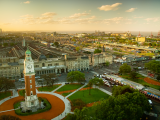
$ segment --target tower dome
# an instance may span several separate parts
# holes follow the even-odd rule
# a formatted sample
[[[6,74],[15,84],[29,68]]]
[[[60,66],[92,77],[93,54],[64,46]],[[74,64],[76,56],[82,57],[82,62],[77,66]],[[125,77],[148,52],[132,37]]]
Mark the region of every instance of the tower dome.
[[[31,52],[28,48],[27,51],[26,50],[25,54],[31,54]]]

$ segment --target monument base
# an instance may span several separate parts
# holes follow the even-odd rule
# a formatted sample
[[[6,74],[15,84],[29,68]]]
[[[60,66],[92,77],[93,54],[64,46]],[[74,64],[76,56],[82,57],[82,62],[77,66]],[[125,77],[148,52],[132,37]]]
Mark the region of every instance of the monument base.
[[[20,105],[21,110],[22,108],[21,112],[26,112],[30,110],[30,111],[35,112],[39,109],[42,109],[46,107],[44,106],[42,101],[39,105],[38,103],[37,106],[35,106],[27,107],[25,102],[21,102]]]

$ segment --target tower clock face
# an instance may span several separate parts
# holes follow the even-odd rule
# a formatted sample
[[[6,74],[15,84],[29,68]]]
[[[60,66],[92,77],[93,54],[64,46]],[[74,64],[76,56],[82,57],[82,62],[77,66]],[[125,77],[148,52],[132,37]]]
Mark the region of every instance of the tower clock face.
[[[32,67],[32,65],[30,64],[26,66],[28,67],[26,68],[31,69]]]

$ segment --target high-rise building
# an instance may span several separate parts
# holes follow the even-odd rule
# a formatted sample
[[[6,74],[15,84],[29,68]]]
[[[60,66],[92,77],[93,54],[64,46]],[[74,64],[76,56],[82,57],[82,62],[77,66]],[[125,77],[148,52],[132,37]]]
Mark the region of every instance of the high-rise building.
[[[22,45],[24,48],[25,46],[25,40],[23,36]]]

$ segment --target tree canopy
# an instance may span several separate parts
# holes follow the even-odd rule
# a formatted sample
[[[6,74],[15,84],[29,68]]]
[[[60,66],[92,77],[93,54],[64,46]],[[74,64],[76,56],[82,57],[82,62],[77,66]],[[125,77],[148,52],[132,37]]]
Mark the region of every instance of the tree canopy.
[[[124,64],[120,66],[119,71],[121,73],[130,73],[131,72],[131,68],[128,64],[127,66],[127,63],[124,63]]]
[[[101,50],[97,49],[95,49],[94,53],[96,54],[97,53],[101,53]]]
[[[157,61],[153,60],[147,63],[145,63],[145,67],[149,70],[157,74],[160,74],[160,61]]]
[[[132,93],[126,92],[125,94],[119,95],[115,97],[110,96],[109,99],[104,100],[100,101],[100,103],[96,105],[95,106],[95,115],[97,119],[103,120],[107,119],[108,120],[137,120],[141,118],[145,110],[146,111],[148,111],[150,110],[150,106],[148,102],[148,100],[144,95],[139,92],[136,91]]]
[[[106,66],[109,66],[110,64],[110,62],[108,61],[106,61]]]
[[[124,94],[127,92],[132,93],[136,91],[136,90],[127,85],[122,86],[124,87],[120,86],[114,86],[112,89],[112,95],[116,97],[116,96]]]
[[[84,82],[85,80],[85,74],[80,72],[81,71],[72,71],[68,73],[67,76],[67,81],[72,83],[73,82],[77,81],[78,82]]]
[[[1,77],[0,80],[0,91],[4,91],[2,90],[7,91],[12,88],[15,88],[15,85],[13,81],[8,79],[4,77]]]
[[[58,79],[55,73],[51,73],[49,74],[45,74],[41,76],[44,80],[44,81],[48,87],[51,86],[53,87],[53,84],[58,81]],[[43,80],[42,83],[43,85]]]
[[[58,42],[54,42],[54,44],[57,48],[59,45],[59,43]]]
[[[2,115],[1,117],[0,115],[0,120],[21,120],[21,119],[15,116],[7,115]]]

